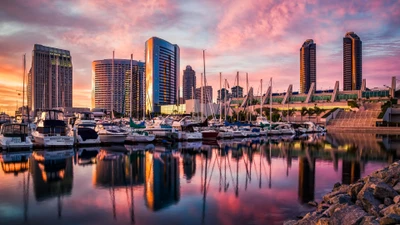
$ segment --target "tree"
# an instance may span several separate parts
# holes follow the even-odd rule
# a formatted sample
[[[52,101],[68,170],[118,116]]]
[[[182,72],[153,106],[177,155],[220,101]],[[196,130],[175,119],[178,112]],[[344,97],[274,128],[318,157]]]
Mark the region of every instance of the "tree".
[[[323,109],[322,109],[316,106],[314,108],[314,112],[317,116],[317,124],[318,122],[318,118],[320,115],[321,114],[327,110]]]
[[[311,116],[316,113],[315,112],[314,108],[309,108],[307,111],[309,120],[310,122],[310,116]]]

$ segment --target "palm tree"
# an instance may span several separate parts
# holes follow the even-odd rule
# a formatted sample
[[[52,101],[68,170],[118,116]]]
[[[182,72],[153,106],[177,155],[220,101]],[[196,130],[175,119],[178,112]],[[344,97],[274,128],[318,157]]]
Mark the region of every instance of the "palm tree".
[[[318,118],[320,115],[321,114],[327,110],[323,109],[322,109],[316,106],[314,108],[314,112],[317,116],[317,124],[318,122]]]
[[[309,110],[305,107],[302,107],[301,110],[301,120],[303,123],[303,116],[307,115],[308,111]]]

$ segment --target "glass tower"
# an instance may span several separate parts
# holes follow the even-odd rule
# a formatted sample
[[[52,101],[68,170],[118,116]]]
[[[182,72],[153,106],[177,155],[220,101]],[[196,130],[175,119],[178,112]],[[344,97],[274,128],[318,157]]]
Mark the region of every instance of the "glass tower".
[[[350,90],[360,90],[362,83],[362,42],[358,35],[353,32],[347,32],[343,40],[343,91]]]
[[[312,83],[314,82],[316,87],[316,45],[312,39],[309,39],[305,41],[300,49],[300,93],[308,93]]]
[[[145,42],[145,54],[146,64],[145,68],[146,84],[146,98],[145,102],[146,108],[146,113],[161,113],[161,105],[167,105],[178,104],[179,94],[179,72],[180,50],[178,46],[156,37],[152,37]]]
[[[189,99],[194,99],[194,97],[195,97],[193,93],[195,92],[196,86],[196,77],[195,72],[189,64],[183,72],[183,98],[184,100]]]

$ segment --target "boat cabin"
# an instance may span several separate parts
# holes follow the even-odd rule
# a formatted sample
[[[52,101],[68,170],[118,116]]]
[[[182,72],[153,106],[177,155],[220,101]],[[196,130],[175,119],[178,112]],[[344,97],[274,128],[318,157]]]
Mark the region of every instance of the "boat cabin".
[[[22,141],[25,141],[25,139],[28,135],[28,128],[27,124],[18,124],[6,123],[1,126],[0,134],[4,136],[5,137],[20,137]]]

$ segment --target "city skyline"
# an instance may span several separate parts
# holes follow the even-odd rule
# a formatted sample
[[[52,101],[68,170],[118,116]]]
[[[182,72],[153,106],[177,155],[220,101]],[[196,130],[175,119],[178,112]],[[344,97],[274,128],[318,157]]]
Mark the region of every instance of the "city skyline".
[[[222,72],[223,79],[233,80],[238,70],[240,74],[240,83],[244,84],[246,71],[249,75],[249,85],[257,90],[260,78],[267,80],[273,76],[274,91],[283,92],[288,83],[292,84],[296,92],[300,86],[298,77],[299,71],[298,46],[302,41],[311,38],[318,44],[318,89],[327,89],[336,80],[340,81],[340,88],[343,88],[343,35],[349,31],[354,31],[363,40],[363,78],[367,80],[367,87],[382,87],[391,76],[400,76],[400,67],[397,63],[400,53],[400,18],[400,5],[398,1],[383,1],[371,2],[355,1],[329,2],[325,1],[301,2],[284,1],[276,2],[251,1],[247,2],[232,1],[222,4],[213,1],[197,2],[188,2],[176,0],[167,0],[158,2],[138,1],[127,4],[123,1],[113,1],[114,8],[110,10],[107,3],[97,3],[93,1],[76,1],[67,2],[26,1],[1,1],[0,6],[0,41],[2,63],[0,67],[0,93],[4,96],[0,104],[0,111],[15,111],[17,100],[21,106],[22,98],[15,90],[22,90],[22,55],[27,54],[27,65],[31,64],[31,48],[36,43],[63,49],[68,49],[74,57],[73,102],[75,107],[89,107],[91,103],[91,61],[101,58],[111,58],[114,49],[118,58],[128,58],[132,52],[135,59],[144,61],[144,43],[149,37],[156,36],[180,46],[181,51],[179,71],[183,71],[186,65],[191,65],[195,71],[203,71],[202,50],[206,48],[206,72],[208,85],[212,85],[216,97],[219,84],[219,72]],[[55,13],[59,14],[56,18],[48,20]],[[307,24],[310,29],[304,29],[301,24]],[[132,16],[132,9],[140,10]],[[200,84],[198,75],[196,83]]]

